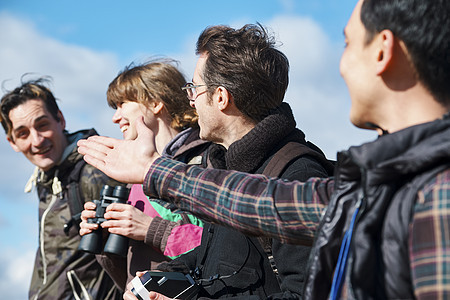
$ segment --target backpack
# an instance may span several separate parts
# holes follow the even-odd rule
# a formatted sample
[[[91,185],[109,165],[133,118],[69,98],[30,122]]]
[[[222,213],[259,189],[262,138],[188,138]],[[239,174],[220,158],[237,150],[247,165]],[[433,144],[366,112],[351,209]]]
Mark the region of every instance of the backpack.
[[[80,190],[79,181],[82,169],[86,166],[86,162],[82,159],[75,164],[74,170],[70,174],[68,180],[68,184],[66,185],[67,191],[67,195],[69,208],[71,213],[71,218],[64,226],[64,231],[67,236],[71,228],[74,224],[79,231],[79,225],[81,222],[81,213],[84,209],[84,199]]]
[[[302,156],[308,155],[314,158],[322,165],[329,176],[333,176],[335,161],[327,159],[319,148],[308,141],[308,146],[297,142],[289,142],[274,154],[264,169],[262,174],[271,177],[279,177],[285,171],[292,161]],[[272,253],[272,238],[266,237],[257,237],[267,255],[272,266],[274,272],[279,280],[278,272]]]
[[[279,177],[285,170],[289,166],[292,161],[302,156],[308,155],[316,159],[324,168],[329,176],[333,176],[335,161],[330,160],[326,159],[321,150],[316,146],[308,141],[308,146],[295,142],[289,142],[274,154],[265,168],[262,173],[263,174],[270,177]]]

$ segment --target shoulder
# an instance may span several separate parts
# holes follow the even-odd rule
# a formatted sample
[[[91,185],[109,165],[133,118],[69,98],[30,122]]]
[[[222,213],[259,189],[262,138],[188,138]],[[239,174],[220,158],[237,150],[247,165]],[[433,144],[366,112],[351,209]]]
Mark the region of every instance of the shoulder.
[[[109,177],[105,174],[96,168],[86,163],[83,167],[81,171],[80,178],[80,183],[85,184],[98,184],[105,185],[103,184],[115,185],[122,184],[115,180]]]
[[[304,155],[294,160],[287,166],[286,170],[282,173],[281,178],[291,180],[289,181],[296,180],[301,181],[305,181],[312,177],[328,177],[327,172],[323,166],[314,158],[308,155]]]
[[[92,166],[86,163],[82,167],[78,183],[81,189],[81,193],[82,193],[85,200],[86,201],[93,199],[98,199],[100,192],[104,185],[108,185],[112,186],[123,185],[123,184],[109,177],[99,170]]]
[[[447,234],[450,230],[450,168],[436,174],[418,191],[412,224],[410,225],[409,241],[410,257],[414,286],[416,295],[426,294],[431,295],[436,295],[447,292],[442,288],[445,287],[446,269],[442,267],[443,262],[448,261],[448,256],[449,240]],[[435,278],[432,280],[428,280],[424,278]]]
[[[442,208],[443,210],[442,204],[446,206],[450,204],[450,167],[445,170],[440,172],[431,178],[418,192],[418,197],[416,206],[416,210],[426,209],[430,209],[432,208],[437,209]]]
[[[178,161],[184,162],[185,163],[202,165],[204,160],[203,157],[207,155],[207,150],[211,143],[211,142],[200,139],[199,134],[199,129],[195,128],[189,128],[189,134],[183,143],[175,153],[173,158]]]
[[[275,168],[283,172],[278,173],[282,179],[305,181],[312,177],[328,177],[333,174],[334,165],[325,157],[322,150],[312,143],[303,141],[288,140],[288,141],[280,143],[275,153],[266,161],[265,165],[269,164],[266,169],[264,165],[264,172]]]

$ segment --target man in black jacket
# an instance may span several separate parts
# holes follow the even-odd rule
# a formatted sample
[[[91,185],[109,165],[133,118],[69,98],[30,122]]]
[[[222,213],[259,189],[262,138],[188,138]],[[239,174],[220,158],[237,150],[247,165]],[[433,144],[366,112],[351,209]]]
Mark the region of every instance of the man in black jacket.
[[[304,133],[300,130],[295,128],[296,124],[289,105],[283,101],[288,82],[289,63],[285,55],[275,48],[273,39],[261,25],[247,25],[239,29],[234,29],[227,26],[213,26],[204,30],[197,41],[197,53],[199,57],[192,81],[182,88],[187,92],[188,99],[199,114],[200,138],[215,142],[216,146],[210,149],[209,158],[215,167],[254,173],[262,173],[287,179],[304,181],[313,176],[326,177],[332,167],[318,148],[306,141]],[[255,295],[261,298],[281,298],[292,299],[301,297],[307,261],[311,245],[297,246],[282,243],[278,240],[260,240],[248,237],[234,230],[210,224],[204,230],[201,245],[193,251],[159,268],[166,271],[184,262],[189,269],[197,271],[196,275],[203,280],[203,288],[198,297],[218,298],[234,296]],[[288,156],[284,147],[289,144],[305,150],[305,154],[292,157],[285,164],[279,159]],[[270,161],[281,169],[276,174],[265,171]],[[274,281],[273,271],[277,274],[282,292],[278,292]],[[216,281],[205,281],[217,274],[220,275]],[[267,258],[271,260],[273,272],[270,268]]]

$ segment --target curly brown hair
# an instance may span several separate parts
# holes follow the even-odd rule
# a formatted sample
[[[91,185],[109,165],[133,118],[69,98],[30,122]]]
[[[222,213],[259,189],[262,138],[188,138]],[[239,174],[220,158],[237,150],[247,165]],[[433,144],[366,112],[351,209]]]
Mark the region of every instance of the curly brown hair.
[[[197,54],[206,54],[207,58],[202,78],[207,86],[210,96],[218,85],[225,87],[233,97],[236,107],[243,113],[251,119],[258,122],[267,116],[271,110],[279,106],[283,101],[289,80],[289,61],[283,53],[275,48],[275,40],[262,25],[258,24],[248,24],[239,29],[235,29],[224,25],[219,25],[206,28],[198,38],[196,50]]]

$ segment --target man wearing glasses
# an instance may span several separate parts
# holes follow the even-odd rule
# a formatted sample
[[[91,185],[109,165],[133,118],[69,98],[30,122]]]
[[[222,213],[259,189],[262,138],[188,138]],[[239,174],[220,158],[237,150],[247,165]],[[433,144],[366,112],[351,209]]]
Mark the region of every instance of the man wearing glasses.
[[[275,48],[273,39],[261,25],[247,25],[239,29],[235,29],[225,26],[215,26],[205,29],[197,41],[197,52],[199,56],[192,81],[182,88],[186,91],[191,105],[197,111],[201,138],[214,142],[215,146],[210,149],[209,159],[215,167],[254,173],[265,173],[269,165],[277,165],[283,169],[274,175],[290,180],[299,180],[304,181],[313,176],[326,177],[332,167],[318,148],[306,140],[303,132],[296,128],[296,124],[289,105],[283,101],[288,84],[289,63],[285,55]],[[246,236],[237,231],[220,226],[211,224],[203,230],[202,244],[198,248],[159,269],[166,271],[179,267],[180,261],[184,262],[190,270],[197,270],[196,275],[203,283],[199,297],[216,298],[249,295],[265,298],[269,296],[280,298],[301,298],[304,277],[311,241],[302,246],[283,244],[279,240],[259,239]],[[307,152],[293,156],[284,166],[279,160],[286,157],[284,147],[289,145]],[[278,286],[278,279],[281,286],[281,292]],[[207,281],[210,277],[216,279]]]
[[[188,99],[199,115],[200,137],[214,142],[217,146],[211,152],[211,161],[215,159],[227,169],[259,174],[268,172],[266,168],[270,163],[284,169],[276,174],[267,174],[290,180],[304,181],[313,176],[326,177],[332,168],[320,150],[315,145],[306,141],[304,133],[296,128],[296,124],[289,105],[283,101],[288,84],[289,63],[285,55],[275,48],[273,39],[261,25],[247,25],[237,30],[224,26],[214,26],[206,29],[200,36],[197,42],[198,61],[194,73],[192,83],[188,83],[183,89],[187,91]],[[301,298],[310,241],[301,246],[284,244],[277,240],[260,239],[259,241],[267,252],[281,285],[281,292],[271,297],[290,298]],[[291,158],[289,163],[282,167],[279,156],[285,157],[281,149],[288,145],[307,150],[307,154]],[[225,241],[216,244],[215,248],[209,246],[208,255],[215,259],[218,267],[229,260],[229,254],[221,250]],[[215,225],[219,233],[224,232],[231,243],[242,238],[242,234]],[[247,285],[253,283],[247,277],[242,284]],[[209,276],[220,270],[216,269]],[[205,243],[200,247],[208,247]]]

